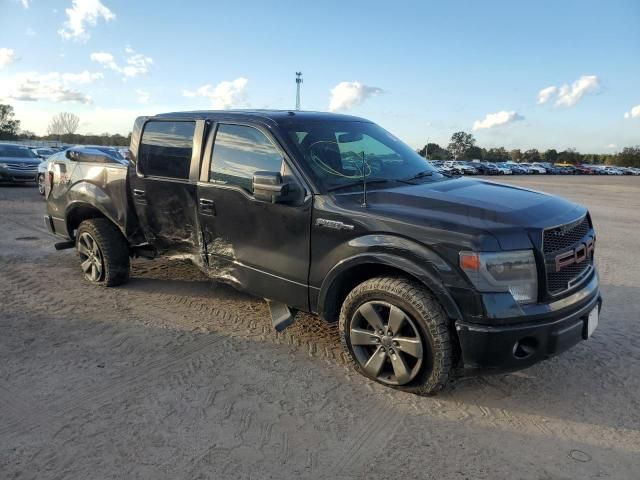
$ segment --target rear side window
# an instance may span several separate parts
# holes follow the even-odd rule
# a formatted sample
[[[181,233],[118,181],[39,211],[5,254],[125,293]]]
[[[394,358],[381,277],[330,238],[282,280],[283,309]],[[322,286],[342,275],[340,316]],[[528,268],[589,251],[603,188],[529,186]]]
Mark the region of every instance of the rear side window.
[[[221,124],[217,131],[213,151],[209,180],[213,182],[238,186],[252,193],[252,184],[253,174],[258,171],[281,172],[283,157],[275,146],[261,131],[252,127],[239,125]]]
[[[171,122],[151,121],[145,125],[140,145],[138,159],[138,168],[143,175],[166,177],[180,179],[188,179],[190,170],[195,122]]]

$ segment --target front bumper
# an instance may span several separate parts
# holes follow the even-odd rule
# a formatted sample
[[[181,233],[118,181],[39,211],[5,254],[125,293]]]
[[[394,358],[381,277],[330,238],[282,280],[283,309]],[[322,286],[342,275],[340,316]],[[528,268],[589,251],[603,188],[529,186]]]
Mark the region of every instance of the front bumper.
[[[2,169],[0,172],[0,182],[10,182],[14,183],[23,182],[35,182],[38,174],[37,169],[33,170],[22,170]]]
[[[517,324],[504,324],[488,325],[457,321],[456,328],[460,343],[464,368],[468,370],[510,371],[525,368],[545,359],[563,352],[587,337],[587,316],[596,307],[601,308],[602,301],[598,286],[597,274],[576,296],[579,300],[573,304],[546,314],[521,318]]]

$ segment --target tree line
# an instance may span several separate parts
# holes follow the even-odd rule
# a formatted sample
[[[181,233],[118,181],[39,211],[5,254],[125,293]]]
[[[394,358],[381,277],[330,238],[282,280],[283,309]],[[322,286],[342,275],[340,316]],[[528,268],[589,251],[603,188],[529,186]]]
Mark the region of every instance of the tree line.
[[[435,143],[428,143],[417,151],[420,155],[431,160],[477,160],[493,162],[503,162],[510,161],[531,163],[536,162],[579,164],[602,164],[624,166],[640,167],[640,145],[626,147],[620,152],[613,154],[583,154],[572,148],[560,151],[552,148],[542,152],[535,148],[523,151],[519,149],[508,150],[503,147],[492,148],[488,149],[478,146],[472,134],[461,131],[453,134],[447,147],[443,148]]]
[[[114,146],[129,146],[131,135],[125,136],[118,134],[111,134],[107,133],[97,134],[79,134],[77,131],[80,125],[80,117],[72,113],[66,112],[62,112],[54,116],[51,120],[47,128],[47,134],[43,136],[38,136],[33,132],[20,129],[20,120],[16,119],[14,110],[12,105],[0,104],[0,140],[25,140],[52,141],[64,144],[107,145]]]
[[[478,146],[472,134],[462,131],[453,134],[446,149],[435,143],[428,143],[417,151],[420,155],[431,160],[476,160],[496,162],[514,161],[531,163],[536,162],[579,164],[603,164],[640,167],[640,145],[626,147],[620,152],[613,154],[583,154],[572,148],[561,151],[552,148],[542,152],[534,148],[523,151],[519,149],[507,150],[503,147],[492,148],[488,149]],[[45,136],[38,136],[31,132],[20,129],[20,120],[16,120],[12,105],[0,104],[0,140],[44,140],[70,144],[129,146],[131,134],[127,136],[105,133],[98,135],[77,133],[81,119],[73,113],[61,112],[51,119]]]

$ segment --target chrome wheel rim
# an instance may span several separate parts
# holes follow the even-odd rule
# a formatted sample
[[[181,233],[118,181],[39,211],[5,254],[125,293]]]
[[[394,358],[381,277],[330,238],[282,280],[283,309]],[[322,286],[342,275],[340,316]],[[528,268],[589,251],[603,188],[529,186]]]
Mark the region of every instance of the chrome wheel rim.
[[[414,320],[408,314],[398,307],[382,301],[370,301],[363,304],[356,310],[351,319],[349,331],[349,339],[355,358],[365,372],[372,377],[383,383],[394,385],[403,385],[412,381],[420,371],[424,356],[423,342]]]
[[[81,267],[84,273],[85,278],[92,282],[98,282],[102,277],[104,266],[102,254],[95,239],[87,232],[83,232],[78,238],[77,247],[81,262]]]

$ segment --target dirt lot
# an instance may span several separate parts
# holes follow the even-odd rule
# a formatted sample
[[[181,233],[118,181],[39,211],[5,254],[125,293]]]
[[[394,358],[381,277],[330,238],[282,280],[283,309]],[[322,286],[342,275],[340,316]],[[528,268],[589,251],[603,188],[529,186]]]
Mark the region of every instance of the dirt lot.
[[[605,302],[600,326],[592,338],[560,356],[516,374],[459,380],[436,398],[417,397],[375,385],[348,369],[335,331],[309,315],[283,334],[273,333],[264,303],[204,278],[194,267],[181,261],[134,261],[131,283],[116,289],[100,289],[84,283],[73,251],[55,252],[40,219],[45,204],[34,188],[0,186],[0,479],[91,479],[114,478],[183,479],[390,478],[478,479],[635,479],[640,467],[640,254],[640,178],[623,177],[537,177],[513,178],[505,181],[566,196],[590,207],[598,232],[597,260]]]

